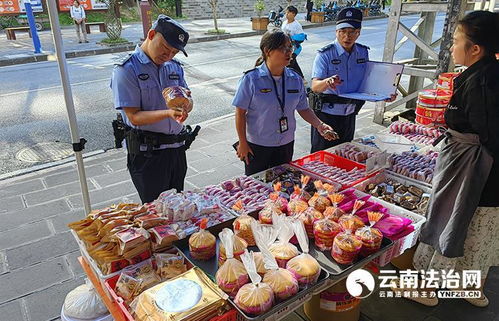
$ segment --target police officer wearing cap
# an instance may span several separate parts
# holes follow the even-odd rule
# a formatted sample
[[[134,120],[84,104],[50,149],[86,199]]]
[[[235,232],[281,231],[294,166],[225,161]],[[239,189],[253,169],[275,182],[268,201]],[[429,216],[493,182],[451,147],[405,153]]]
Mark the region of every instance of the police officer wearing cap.
[[[321,120],[335,129],[339,136],[339,140],[329,141],[325,140],[315,128],[311,128],[311,134],[312,152],[323,150],[342,143],[351,141],[354,136],[356,115],[365,102],[359,100],[340,98],[337,94],[355,92],[359,87],[364,77],[366,63],[369,59],[368,51],[369,47],[356,43],[361,31],[362,13],[358,8],[344,8],[339,12],[336,27],[336,41],[318,50],[318,53],[313,64],[311,89],[312,91],[309,96],[310,102],[317,115]]]
[[[125,139],[128,153],[127,166],[134,184],[143,203],[150,202],[157,198],[161,192],[173,188],[179,191],[183,190],[185,177],[187,170],[186,147],[192,140],[181,123],[185,120],[192,109],[192,99],[183,106],[182,110],[172,110],[167,107],[162,92],[166,87],[177,86],[188,87],[184,78],[184,73],[181,63],[173,58],[180,50],[187,56],[184,48],[188,42],[189,34],[178,22],[164,15],[160,15],[149,31],[145,40],[141,46],[137,46],[134,52],[115,66],[112,77],[111,86],[113,93],[115,108],[120,112],[125,124],[126,132]]]
[[[247,71],[240,81],[232,103],[236,108],[235,116],[236,126],[239,142],[234,145],[238,156],[245,164],[245,174],[250,175],[284,163],[290,162],[293,156],[295,132],[296,128],[295,111],[322,134],[329,139],[335,139],[336,135],[331,127],[321,122],[309,107],[307,101],[306,93],[301,76],[295,71],[287,67],[292,57],[293,48],[290,37],[279,29],[267,32],[263,35],[260,43],[261,55],[256,64],[256,68]]]

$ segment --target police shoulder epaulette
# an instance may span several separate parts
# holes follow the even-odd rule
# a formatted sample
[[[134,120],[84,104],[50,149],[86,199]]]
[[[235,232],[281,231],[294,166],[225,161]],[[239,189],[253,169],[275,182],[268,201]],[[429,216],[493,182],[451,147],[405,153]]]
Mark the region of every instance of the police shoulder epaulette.
[[[330,43],[332,44],[329,44],[319,49],[318,48],[318,52],[324,52],[331,48],[334,44],[335,43]]]
[[[258,68],[254,68],[243,72],[245,74],[246,74],[257,69]]]
[[[132,54],[129,54],[124,57],[116,61],[115,62],[114,64],[119,66],[123,66],[132,56]]]
[[[178,60],[176,59],[172,59],[171,61],[178,64],[178,65],[183,66],[184,64]]]
[[[359,43],[355,43],[359,46],[365,48],[368,50],[370,50],[370,47],[367,46]]]
[[[290,71],[292,75],[297,76],[301,78],[300,74],[295,70],[291,68],[287,67],[286,69]]]

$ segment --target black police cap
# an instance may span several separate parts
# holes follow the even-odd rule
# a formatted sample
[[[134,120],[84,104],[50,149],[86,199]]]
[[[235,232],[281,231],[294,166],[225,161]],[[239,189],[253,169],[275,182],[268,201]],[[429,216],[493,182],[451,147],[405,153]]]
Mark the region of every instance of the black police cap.
[[[188,56],[184,48],[188,42],[189,36],[188,31],[176,21],[165,15],[160,14],[157,20],[153,23],[152,28],[154,31],[161,33],[169,45],[183,52],[185,56]]]
[[[356,8],[349,7],[343,9],[339,12],[336,24],[336,30],[338,30],[344,28],[352,28],[357,29],[361,28],[361,24],[363,16],[362,11]]]

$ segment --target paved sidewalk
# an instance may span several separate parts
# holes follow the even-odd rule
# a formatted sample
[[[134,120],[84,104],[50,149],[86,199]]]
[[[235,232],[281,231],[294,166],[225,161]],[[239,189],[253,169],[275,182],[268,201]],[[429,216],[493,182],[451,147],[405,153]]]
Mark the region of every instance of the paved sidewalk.
[[[58,320],[62,304],[67,293],[85,280],[83,272],[76,260],[79,255],[78,247],[67,228],[68,223],[83,218],[85,214],[83,208],[74,161],[69,163],[7,179],[0,182],[0,321],[33,321]],[[186,189],[200,188],[243,173],[242,163],[236,158],[231,146],[236,139],[233,116],[229,116],[205,123],[197,139],[187,154],[189,167],[186,180]],[[412,302],[400,299],[380,299],[373,295],[362,303],[362,321],[374,320],[379,321],[425,321],[471,320],[490,321],[497,320],[499,311],[499,274],[495,269],[489,276],[487,294],[493,304],[484,309],[477,309],[461,300],[449,300],[434,308],[427,308]],[[126,156],[124,150],[111,150],[102,154],[84,159],[92,206],[95,210],[123,200],[140,201],[126,170]],[[309,128],[303,120],[298,121],[294,159],[309,154]],[[379,131],[384,128],[371,122],[373,106],[369,103],[359,116],[357,136],[362,136]],[[303,320],[296,314],[292,314],[286,321]]]
[[[143,36],[142,23],[136,23],[134,24],[128,24],[123,26],[122,37],[130,41],[133,44],[114,47],[108,47],[98,44],[103,39],[107,37],[106,33],[99,32],[97,27],[92,27],[91,32],[88,36],[89,43],[78,43],[76,32],[73,26],[62,26],[62,33],[64,49],[68,58],[133,50],[136,44],[138,44]],[[17,40],[7,40],[5,32],[0,32],[0,66],[18,64],[55,59],[53,55],[55,51],[53,43],[52,32],[49,30],[38,32],[42,46],[43,53],[35,55],[32,40],[26,32],[16,33]],[[220,35],[213,35],[207,34],[207,31],[214,28],[213,19],[195,20],[185,20],[181,21],[182,25],[187,29],[190,34],[189,43],[218,40],[239,37],[246,37],[263,33],[251,30],[251,22],[249,17],[243,17],[241,18],[227,18],[218,20],[219,29],[225,30],[226,34]],[[335,22],[329,22],[322,24],[313,24],[303,20],[303,13],[298,16],[300,22],[304,28],[320,27],[326,25],[333,25]],[[369,17],[365,19],[382,18],[384,17]]]

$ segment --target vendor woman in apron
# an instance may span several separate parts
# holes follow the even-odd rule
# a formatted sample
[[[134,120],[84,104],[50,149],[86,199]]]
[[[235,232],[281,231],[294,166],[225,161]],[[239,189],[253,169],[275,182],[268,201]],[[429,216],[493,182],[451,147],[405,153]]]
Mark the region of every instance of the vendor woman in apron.
[[[246,72],[240,81],[232,104],[236,107],[235,118],[239,143],[236,147],[238,157],[245,162],[245,174],[250,175],[284,163],[288,163],[292,160],[294,145],[294,135],[296,127],[295,110],[322,135],[328,139],[337,139],[336,134],[330,126],[322,122],[309,107],[302,79],[298,73],[287,67],[292,56],[293,48],[290,38],[279,29],[265,33],[262,37],[260,45],[261,56],[257,62],[257,67]]]
[[[455,31],[451,50],[454,63],[469,67],[454,80],[454,92],[445,114],[445,119],[449,128],[445,135],[442,150],[439,156],[434,174],[432,196],[427,219],[420,236],[421,242],[416,251],[413,264],[417,270],[444,270],[448,272],[453,269],[460,275],[462,287],[463,270],[477,270],[481,272],[481,279],[468,290],[477,290],[479,281],[483,285],[490,267],[499,265],[499,63],[494,56],[499,50],[499,14],[486,11],[476,11],[470,13],[460,21]],[[483,307],[488,306],[488,300],[481,289],[481,298],[465,299],[474,306]],[[435,298],[413,299],[427,305],[436,305],[439,300]]]

